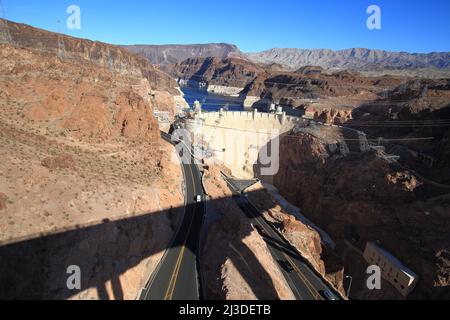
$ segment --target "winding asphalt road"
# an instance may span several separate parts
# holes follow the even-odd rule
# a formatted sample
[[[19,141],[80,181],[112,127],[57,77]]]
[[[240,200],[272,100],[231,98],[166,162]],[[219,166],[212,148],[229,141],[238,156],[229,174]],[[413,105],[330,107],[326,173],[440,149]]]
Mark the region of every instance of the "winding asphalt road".
[[[161,262],[150,279],[146,287],[142,292],[140,300],[200,300],[200,279],[198,269],[198,246],[201,227],[203,222],[205,207],[203,202],[197,203],[195,198],[199,194],[204,200],[204,194],[199,171],[197,166],[192,159],[191,164],[182,164],[182,168],[185,180],[185,197],[186,201],[185,214],[182,224],[171,246],[166,252]],[[161,135],[163,139],[172,144],[171,135],[162,132]]]
[[[170,248],[165,253],[162,260],[148,282],[147,286],[141,293],[140,300],[200,300],[200,280],[198,268],[198,250],[199,238],[205,212],[205,206],[203,202],[197,203],[195,197],[199,195],[204,196],[200,172],[192,160],[190,164],[182,164],[185,181],[185,190],[186,208],[183,221]],[[303,259],[291,246],[288,242],[284,239],[263,219],[261,214],[256,208],[252,206],[248,199],[240,194],[239,186],[235,185],[233,181],[227,180],[231,189],[235,191],[233,198],[252,221],[255,226],[259,225],[264,231],[264,238],[275,260],[280,261],[286,261],[295,269],[291,272],[280,267],[296,298],[300,300],[323,300],[322,290],[333,292],[325,282],[307,265]],[[168,142],[174,144],[171,140],[171,136],[165,133],[161,133],[162,138]]]
[[[280,265],[280,268],[293,293],[298,300],[325,300],[323,293],[325,290],[333,294],[337,300],[342,300],[310,267],[296,250],[281,236],[275,231],[273,226],[271,225],[263,218],[261,213],[249,202],[247,198],[240,193],[240,189],[234,180],[229,179],[225,179],[234,194],[233,198],[239,206],[252,221],[254,226],[259,226],[263,231],[263,237],[266,242],[273,257],[278,262],[282,261],[287,262],[295,269],[291,272],[288,271]]]

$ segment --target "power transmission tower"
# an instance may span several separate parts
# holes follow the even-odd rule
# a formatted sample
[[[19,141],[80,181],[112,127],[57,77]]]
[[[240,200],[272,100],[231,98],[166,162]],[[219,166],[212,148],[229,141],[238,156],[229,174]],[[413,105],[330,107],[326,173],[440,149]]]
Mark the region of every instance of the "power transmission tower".
[[[0,44],[4,43],[11,44],[13,43],[10,33],[8,24],[6,20],[6,16],[2,1],[0,0]]]
[[[428,93],[428,84],[425,84],[425,85],[422,91],[421,96],[422,98],[426,98]]]
[[[366,152],[370,151],[370,149],[369,142],[368,142],[366,134],[363,132],[358,132],[358,135],[360,144],[360,148],[361,152],[365,153]]]
[[[61,20],[59,20],[57,21],[58,25],[58,56],[61,60],[62,59],[65,57],[65,46],[63,38],[61,24]]]
[[[108,52],[108,62],[107,60],[108,67],[111,73],[111,85],[109,90],[108,99],[108,104],[111,111],[115,114],[115,103],[117,99],[116,88],[116,72],[115,65],[113,57],[111,53],[111,49],[109,49]]]
[[[348,147],[348,146],[344,140],[343,140],[339,141],[340,154],[341,153],[345,158],[350,152],[350,151]]]
[[[111,72],[113,81],[115,81],[115,70],[113,58],[111,53],[111,49],[108,49],[108,60],[107,64],[110,71]]]

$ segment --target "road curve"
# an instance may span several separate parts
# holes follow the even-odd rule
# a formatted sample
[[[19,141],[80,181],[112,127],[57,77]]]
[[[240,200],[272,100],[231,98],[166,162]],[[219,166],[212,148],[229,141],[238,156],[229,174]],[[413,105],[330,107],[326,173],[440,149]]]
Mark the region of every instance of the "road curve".
[[[167,250],[162,260],[140,296],[140,300],[197,300],[201,299],[200,280],[198,269],[198,251],[199,237],[204,217],[205,207],[203,202],[197,203],[195,199],[197,195],[201,195],[204,201],[204,193],[198,168],[192,159],[191,164],[182,164],[185,181],[186,210],[182,224],[171,246]],[[294,272],[288,272],[282,268],[281,269],[296,298],[300,300],[323,300],[321,291],[326,290],[333,292],[329,287],[309,266],[303,259],[262,217],[258,210],[251,205],[248,200],[237,192],[238,188],[231,181],[227,181],[231,189],[235,191],[234,199],[252,221],[255,226],[259,225],[264,231],[264,238],[275,260],[280,261],[287,261],[294,267]],[[161,135],[163,139],[172,144],[171,136],[162,132]]]
[[[181,226],[171,246],[166,252],[156,271],[152,276],[147,286],[142,292],[140,300],[200,300],[200,278],[198,272],[198,249],[199,237],[204,216],[205,207],[203,202],[197,203],[195,199],[198,194],[204,199],[204,195],[199,171],[197,166],[192,159],[191,164],[182,164],[182,169],[184,173],[185,183],[185,193],[186,205],[184,218]],[[171,139],[171,135],[161,132],[161,137],[168,142],[175,145]]]
[[[287,261],[293,267],[293,271],[289,272],[280,266],[280,269],[285,277],[295,296],[298,300],[324,300],[323,291],[328,291],[334,294],[339,301],[341,299],[329,285],[316,274],[296,250],[294,250],[290,244],[274,230],[273,226],[269,225],[258,210],[249,202],[247,198],[240,193],[238,187],[229,179],[225,179],[234,194],[234,198],[239,206],[251,220],[254,226],[258,226],[264,230],[263,238],[266,242],[273,257],[277,261]]]

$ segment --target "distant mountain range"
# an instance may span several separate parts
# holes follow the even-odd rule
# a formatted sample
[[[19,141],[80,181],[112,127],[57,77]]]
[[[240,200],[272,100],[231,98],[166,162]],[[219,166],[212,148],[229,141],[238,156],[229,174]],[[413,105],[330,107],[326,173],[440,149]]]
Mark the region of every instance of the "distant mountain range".
[[[256,63],[279,66],[289,70],[295,70],[307,66],[318,66],[328,70],[339,70],[343,69],[372,72],[377,72],[389,70],[393,71],[428,70],[426,69],[450,71],[450,52],[437,52],[425,54],[419,53],[395,52],[358,48],[335,51],[326,49],[307,49],[277,48],[255,53],[242,53],[237,46],[231,44],[219,43],[217,44],[177,45],[142,45],[124,46],[129,50],[146,58],[152,63],[157,65],[166,66],[180,62],[190,58],[204,58],[209,57],[224,58],[241,58]]]
[[[324,49],[271,49],[266,51],[246,54],[249,59],[255,62],[262,63],[277,63],[294,70],[304,66],[319,66],[325,69],[348,69],[364,71],[368,71],[384,69],[407,69],[430,68],[445,69],[450,68],[450,52],[440,52],[424,54],[409,53],[403,52],[391,52],[380,50],[375,50],[360,48],[349,49],[336,51]]]

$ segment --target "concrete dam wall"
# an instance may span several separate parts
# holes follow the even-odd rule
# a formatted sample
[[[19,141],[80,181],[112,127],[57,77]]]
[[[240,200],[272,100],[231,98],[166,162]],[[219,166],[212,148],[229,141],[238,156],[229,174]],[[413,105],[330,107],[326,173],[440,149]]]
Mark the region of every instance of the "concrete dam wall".
[[[244,111],[238,112],[227,112],[223,111],[199,114],[193,119],[186,120],[186,127],[193,136],[194,144],[201,145],[210,149],[219,160],[232,170],[234,176],[243,179],[259,178],[270,183],[277,172],[279,167],[279,137],[291,130],[297,125],[303,125],[305,120],[297,117],[288,116],[284,113],[278,114],[261,113],[255,110],[251,112]]]

